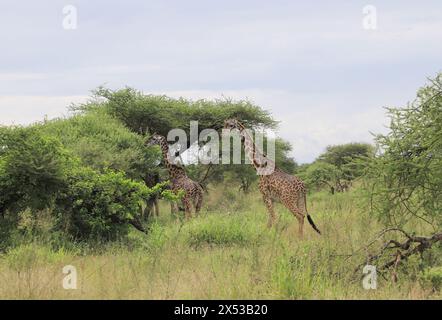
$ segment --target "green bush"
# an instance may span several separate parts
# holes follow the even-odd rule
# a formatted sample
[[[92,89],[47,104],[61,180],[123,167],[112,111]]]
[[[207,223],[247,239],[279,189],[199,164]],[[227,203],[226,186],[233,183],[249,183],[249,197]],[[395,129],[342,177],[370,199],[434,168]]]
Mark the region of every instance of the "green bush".
[[[442,289],[442,267],[436,267],[427,269],[422,273],[421,278],[421,282],[426,286],[431,286],[432,290],[438,291]]]
[[[63,230],[77,239],[83,239],[96,238],[110,240],[127,233],[128,224],[137,220],[137,214],[142,203],[149,195],[151,191],[143,184],[126,178],[123,173],[109,170],[101,174],[88,167],[79,167],[73,169],[68,178],[67,188],[60,190],[56,200],[55,212],[56,218],[56,229]]]
[[[57,119],[38,125],[39,130],[44,134],[53,136],[60,140],[64,147],[69,150],[80,159],[83,165],[90,167],[98,171],[102,172],[106,169],[112,169],[118,171],[122,171],[129,177],[135,179],[142,179],[147,172],[152,171],[160,154],[151,149],[145,147],[143,137],[130,131],[118,120],[102,112],[97,111],[79,115],[64,119]]]
[[[146,200],[152,192],[159,192],[159,186],[150,189],[143,183],[128,179],[124,173],[103,168],[101,172],[89,167],[85,167],[77,157],[65,149],[57,138],[49,137],[40,127],[11,127],[0,129],[0,215],[0,234],[2,245],[0,249],[4,250],[9,238],[16,232],[28,232],[29,227],[18,230],[20,220],[24,217],[28,220],[26,226],[36,226],[31,220],[38,220],[38,214],[49,211],[53,215],[54,225],[51,230],[55,237],[60,231],[74,239],[93,239],[107,240],[114,239],[119,235],[125,235],[129,223],[141,229],[137,217],[142,202]],[[27,212],[23,217],[22,212]]]
[[[34,128],[10,127],[12,128],[3,128],[0,132],[0,188],[1,192],[0,197],[0,214],[5,215],[7,210],[10,214],[14,214],[29,207],[35,211],[40,210],[50,205],[59,189],[64,188],[68,169],[72,166],[74,162],[67,151],[63,148],[58,140],[41,134]]]

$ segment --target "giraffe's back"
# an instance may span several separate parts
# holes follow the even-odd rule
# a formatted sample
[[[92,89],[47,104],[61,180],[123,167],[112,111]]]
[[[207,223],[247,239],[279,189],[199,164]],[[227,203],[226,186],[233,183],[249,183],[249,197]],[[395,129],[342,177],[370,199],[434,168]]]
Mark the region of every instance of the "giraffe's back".
[[[297,177],[284,172],[278,169],[274,169],[276,170],[270,175],[260,177],[260,189],[265,191],[269,193],[274,200],[279,200],[284,203],[293,201],[297,202],[298,198],[306,192],[305,185],[302,180]]]
[[[175,191],[182,190],[184,190],[186,196],[187,195],[191,195],[197,193],[202,193],[202,189],[200,185],[186,176],[182,176],[171,180]]]

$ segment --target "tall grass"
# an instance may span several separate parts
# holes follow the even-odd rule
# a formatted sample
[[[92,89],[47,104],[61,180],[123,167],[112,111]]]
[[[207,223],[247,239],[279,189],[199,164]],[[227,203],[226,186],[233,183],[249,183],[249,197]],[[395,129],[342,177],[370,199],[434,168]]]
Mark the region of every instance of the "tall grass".
[[[57,248],[39,240],[16,246],[0,256],[0,298],[63,299],[263,299],[408,299],[441,298],[440,287],[436,290],[425,285],[416,272],[404,272],[395,285],[379,276],[378,290],[364,290],[361,283],[361,274],[354,274],[354,267],[364,259],[363,255],[347,256],[364,245],[381,227],[361,203],[357,192],[333,195],[317,193],[310,196],[308,201],[310,213],[323,234],[319,236],[306,223],[304,239],[299,239],[297,235],[297,221],[283,206],[277,205],[278,220],[274,229],[266,229],[267,214],[259,194],[255,192],[226,201],[220,190],[213,190],[201,215],[190,221],[179,220],[168,213],[168,206],[163,204],[161,216],[151,223],[148,236],[133,230],[127,239],[111,244],[72,245],[65,247]],[[78,290],[65,290],[62,286],[63,274],[62,269],[66,264],[75,266],[78,273]]]

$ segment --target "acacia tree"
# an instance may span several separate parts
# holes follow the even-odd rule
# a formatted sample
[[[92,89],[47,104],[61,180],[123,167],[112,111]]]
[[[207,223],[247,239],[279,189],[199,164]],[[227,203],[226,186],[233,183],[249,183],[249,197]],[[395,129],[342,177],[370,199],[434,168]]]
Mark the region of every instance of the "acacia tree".
[[[183,129],[190,137],[190,121],[198,121],[198,134],[203,130],[209,128],[217,130],[222,129],[224,120],[230,118],[236,118],[242,121],[249,128],[256,127],[275,128],[277,123],[268,112],[248,101],[233,101],[228,99],[220,100],[199,100],[195,101],[182,98],[176,99],[161,95],[144,94],[132,88],[127,88],[114,91],[106,88],[98,88],[94,93],[96,100],[86,104],[74,107],[74,110],[82,112],[100,109],[120,120],[131,130],[136,133],[144,133],[148,131],[166,136],[170,130],[177,128]],[[189,139],[187,143],[180,152],[183,152],[195,142]]]
[[[349,143],[347,144],[328,146],[325,152],[320,155],[313,163],[301,166],[298,175],[310,186],[319,189],[324,187],[328,187],[331,193],[347,191],[355,179],[364,175],[364,169],[374,156],[374,147],[366,143]]]
[[[385,135],[377,135],[376,140],[380,155],[372,163],[368,171],[370,179],[372,194],[371,202],[373,210],[387,223],[391,225],[402,226],[412,219],[422,221],[436,228],[442,227],[442,73],[432,80],[429,84],[419,90],[416,99],[403,108],[387,108],[391,120],[389,133]]]
[[[433,245],[442,241],[442,74],[439,74],[426,85],[419,90],[416,99],[403,108],[387,108],[390,119],[390,130],[388,134],[376,136],[378,155],[367,168],[367,184],[366,188],[373,212],[384,222],[387,228],[378,235],[377,239],[389,237],[377,253],[369,255],[362,265],[375,263],[379,266],[378,271],[382,272],[388,269],[393,269],[392,280],[397,281],[397,268],[412,256],[418,254],[421,258],[421,269],[441,264],[441,256],[424,255],[424,251],[434,247]],[[416,235],[416,232],[426,232],[434,232],[428,236]],[[376,242],[370,241],[370,245]]]
[[[198,143],[198,147],[202,148],[204,144],[196,140],[190,134],[190,121],[198,121],[198,135],[205,129],[221,130],[226,119],[231,118],[237,118],[248,128],[254,129],[275,128],[277,123],[268,112],[248,101],[233,101],[228,99],[218,100],[199,100],[195,101],[182,98],[176,99],[161,95],[148,95],[131,88],[127,88],[114,91],[106,88],[99,88],[94,92],[96,99],[89,103],[74,107],[74,110],[86,113],[101,111],[117,119],[126,125],[131,131],[142,135],[155,132],[167,136],[170,130],[178,128],[184,130],[189,138],[179,149],[179,154],[184,153],[189,147],[194,146]],[[224,180],[226,174],[240,182],[241,189],[247,192],[252,184],[256,179],[256,173],[253,168],[240,165],[214,166],[199,165],[188,167],[189,175],[205,185],[210,182],[220,182]],[[288,155],[291,145],[281,139],[277,139],[277,164],[290,171],[296,166],[294,161]]]
[[[355,179],[363,175],[363,170],[361,170],[361,162],[367,162],[374,156],[374,149],[372,145],[365,143],[348,143],[346,144],[328,146],[325,152],[319,156],[317,161],[323,162],[331,165],[336,168],[333,170],[329,170],[329,176],[332,177],[335,185],[334,190],[341,192],[346,191]]]
[[[325,186],[329,188],[331,194],[335,194],[336,188],[337,180],[340,174],[339,169],[335,166],[331,164],[325,162],[317,161],[305,167],[298,175],[305,181],[307,185],[319,189]]]

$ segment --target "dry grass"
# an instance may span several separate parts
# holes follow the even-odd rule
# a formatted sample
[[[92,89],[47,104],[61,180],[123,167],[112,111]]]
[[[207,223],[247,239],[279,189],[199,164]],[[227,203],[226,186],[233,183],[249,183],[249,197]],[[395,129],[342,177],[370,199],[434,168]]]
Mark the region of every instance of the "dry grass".
[[[152,224],[151,233],[146,236],[133,231],[128,240],[101,248],[98,254],[80,249],[61,250],[55,251],[43,244],[37,243],[19,246],[0,257],[0,298],[5,299],[239,299],[414,299],[441,298],[440,293],[423,288],[418,280],[410,276],[402,276],[396,285],[380,278],[377,290],[364,291],[359,278],[353,276],[354,266],[364,257],[358,256],[351,258],[344,256],[365,244],[380,228],[364,208],[358,206],[358,197],[355,193],[343,195],[316,194],[310,197],[310,210],[315,221],[324,233],[319,237],[307,224],[305,238],[301,240],[296,237],[297,223],[284,208],[278,206],[279,218],[277,226],[272,231],[265,228],[267,216],[258,194],[254,194],[231,201],[219,196],[219,191],[213,191],[214,195],[207,202],[208,209],[198,218],[182,224],[168,214],[164,214]],[[62,269],[66,264],[75,266],[78,273],[78,290],[65,290],[62,286]],[[162,212],[167,212],[168,208],[165,204]],[[213,207],[222,208],[214,212]]]

